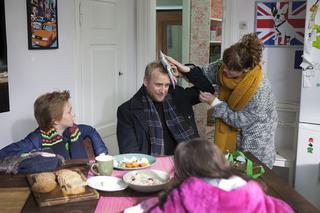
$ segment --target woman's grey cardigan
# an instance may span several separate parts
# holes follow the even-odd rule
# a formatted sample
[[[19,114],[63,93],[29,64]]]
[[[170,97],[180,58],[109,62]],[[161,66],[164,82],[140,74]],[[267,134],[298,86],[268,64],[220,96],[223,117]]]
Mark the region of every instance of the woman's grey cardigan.
[[[225,101],[215,106],[212,115],[215,118],[220,118],[227,124],[233,127],[241,129],[238,133],[237,138],[237,150],[246,151],[250,152],[261,161],[269,167],[272,168],[274,163],[276,154],[274,138],[278,120],[277,115],[275,101],[272,92],[270,83],[264,74],[263,79],[255,94],[248,104],[240,111],[236,112],[231,109]],[[199,66],[200,68],[211,83],[220,86],[221,84],[218,77],[218,72],[221,62],[216,62],[211,64]],[[219,88],[216,95],[219,96]]]

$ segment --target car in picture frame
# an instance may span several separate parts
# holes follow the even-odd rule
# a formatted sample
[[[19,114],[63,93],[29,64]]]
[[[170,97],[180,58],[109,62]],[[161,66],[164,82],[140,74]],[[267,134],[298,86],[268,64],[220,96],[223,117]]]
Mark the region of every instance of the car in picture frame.
[[[40,30],[35,31],[32,35],[32,42],[34,45],[38,45],[42,47],[50,47],[52,43],[56,40],[56,24],[52,22],[44,22]]]

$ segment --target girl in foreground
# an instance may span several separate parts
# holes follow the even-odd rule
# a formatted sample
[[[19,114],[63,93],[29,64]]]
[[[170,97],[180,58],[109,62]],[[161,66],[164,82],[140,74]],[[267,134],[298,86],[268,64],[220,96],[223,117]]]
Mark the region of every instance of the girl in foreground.
[[[293,212],[290,206],[283,201],[265,194],[259,184],[253,180],[247,181],[238,176],[233,175],[229,164],[222,153],[214,143],[201,139],[195,139],[188,142],[179,144],[174,155],[175,171],[175,176],[177,183],[173,187],[166,191],[158,198],[148,200],[138,205],[128,209],[124,212],[217,212],[221,213],[238,212],[252,213],[261,212],[271,213],[280,212]]]

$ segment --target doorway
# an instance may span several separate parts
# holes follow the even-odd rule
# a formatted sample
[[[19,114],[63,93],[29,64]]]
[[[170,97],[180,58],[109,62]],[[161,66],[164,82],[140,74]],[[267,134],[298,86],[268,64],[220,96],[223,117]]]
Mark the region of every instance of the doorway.
[[[156,48],[157,58],[159,58],[159,52],[160,50],[164,53],[174,58],[179,61],[182,61],[182,10],[178,10],[162,11],[157,10],[156,15],[156,27],[157,25],[156,34],[156,41],[157,45]]]
[[[135,20],[135,4],[122,0],[103,0],[99,1],[93,0],[79,0],[79,46],[79,74],[78,83],[80,116],[80,120],[95,127],[106,144],[109,150],[109,154],[114,155],[118,154],[118,147],[116,135],[117,113],[118,106],[127,99],[130,83],[126,83],[130,80],[135,87],[136,76],[135,69],[128,70],[129,60],[132,67],[136,66],[135,61],[127,59],[135,54],[133,45],[135,41],[135,36],[126,36],[132,34],[133,30],[126,26],[131,26]],[[133,48],[128,49],[128,46]]]

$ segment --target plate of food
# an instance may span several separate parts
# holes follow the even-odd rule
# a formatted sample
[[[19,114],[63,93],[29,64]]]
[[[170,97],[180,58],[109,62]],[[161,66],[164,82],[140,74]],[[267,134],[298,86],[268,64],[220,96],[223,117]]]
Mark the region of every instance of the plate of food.
[[[121,179],[116,177],[110,176],[96,176],[92,177],[87,180],[88,186],[101,191],[110,191],[108,192],[115,191],[120,191],[125,189],[129,186]]]
[[[123,181],[127,184],[128,184],[131,189],[142,192],[154,192],[159,191],[164,189],[169,181],[170,181],[170,177],[169,173],[159,170],[145,169],[147,170],[131,171],[127,173],[123,176]]]
[[[126,170],[130,170],[143,169],[151,166],[156,162],[156,158],[150,155],[135,153],[131,153],[129,154],[122,154],[114,156],[114,167],[115,169]]]

